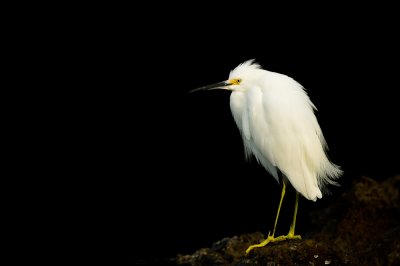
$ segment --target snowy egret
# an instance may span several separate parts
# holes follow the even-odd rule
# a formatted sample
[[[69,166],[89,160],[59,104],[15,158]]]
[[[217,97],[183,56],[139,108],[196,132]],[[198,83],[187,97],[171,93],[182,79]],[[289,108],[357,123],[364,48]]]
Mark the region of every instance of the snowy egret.
[[[261,243],[250,246],[245,253],[249,253],[254,248],[263,247],[269,243],[292,239],[301,239],[301,235],[295,235],[295,228],[298,205],[299,193],[309,200],[315,200],[322,198],[322,192],[327,184],[338,184],[334,181],[341,176],[342,172],[338,166],[330,162],[326,155],[327,145],[314,113],[316,108],[301,85],[293,79],[285,75],[265,70],[252,59],[241,64],[231,71],[228,80],[196,89],[191,91],[218,89],[223,89],[232,91],[230,98],[230,107],[235,121],[241,133],[247,159],[253,155],[260,164],[281,184],[282,190],[273,230]],[[291,184],[296,191],[296,197],[293,220],[287,235],[275,237],[275,232],[282,203],[285,193],[287,183]]]

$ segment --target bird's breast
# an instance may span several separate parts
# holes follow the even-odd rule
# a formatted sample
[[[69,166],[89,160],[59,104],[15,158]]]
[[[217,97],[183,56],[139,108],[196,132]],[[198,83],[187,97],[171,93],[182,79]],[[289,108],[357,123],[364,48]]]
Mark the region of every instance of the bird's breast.
[[[243,111],[246,105],[246,101],[245,92],[235,91],[231,93],[230,100],[230,106],[232,114],[237,125],[240,130],[242,130],[242,122],[241,124],[242,119]]]

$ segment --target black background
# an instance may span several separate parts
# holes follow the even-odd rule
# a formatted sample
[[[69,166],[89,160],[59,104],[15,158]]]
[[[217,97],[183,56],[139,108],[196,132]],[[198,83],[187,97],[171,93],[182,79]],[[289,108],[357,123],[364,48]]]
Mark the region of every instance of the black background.
[[[131,260],[170,257],[180,253],[191,253],[224,237],[259,231],[266,233],[272,228],[280,193],[278,184],[255,162],[245,162],[242,141],[229,109],[229,91],[212,91],[193,94],[187,93],[192,89],[227,79],[230,71],[243,61],[253,58],[267,70],[286,74],[301,83],[318,109],[317,117],[329,146],[329,157],[345,171],[340,188],[332,188],[333,195],[327,196],[315,203],[302,199],[300,203],[297,231],[305,236],[311,230],[308,213],[325,207],[350,185],[352,179],[365,175],[380,179],[399,173],[398,158],[399,143],[398,134],[398,68],[399,57],[394,18],[387,9],[380,11],[371,6],[368,10],[341,8],[337,10],[323,8],[310,16],[295,10],[270,9],[264,14],[255,14],[236,8],[219,11],[206,9],[203,13],[195,6],[176,16],[167,12],[161,16],[153,15],[148,21],[123,13],[111,26],[104,24],[110,34],[103,41],[109,45],[106,55],[99,53],[97,59],[100,65],[107,61],[110,74],[106,79],[100,102],[109,153],[111,170],[106,180],[117,180],[118,216],[124,229],[118,231],[127,242],[125,247]],[[294,192],[289,190],[278,228],[278,233],[286,233],[290,223]],[[374,17],[375,12],[383,16],[379,19]],[[248,17],[240,17],[241,12],[247,13]]]

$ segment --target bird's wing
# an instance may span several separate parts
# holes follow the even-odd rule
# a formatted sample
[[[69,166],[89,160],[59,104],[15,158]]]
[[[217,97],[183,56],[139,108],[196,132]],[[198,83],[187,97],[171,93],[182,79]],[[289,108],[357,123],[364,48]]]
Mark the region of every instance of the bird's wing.
[[[312,110],[312,106],[308,105],[304,100],[309,100],[301,88],[291,87],[285,82],[285,87],[279,88],[279,83],[273,90],[263,89],[256,93],[252,91],[249,95],[249,97],[253,103],[260,110],[254,110],[254,115],[251,115],[253,127],[251,131],[255,142],[262,154],[277,166],[288,179],[295,189],[308,199],[314,200],[323,197],[318,185],[317,174],[318,163],[314,158],[312,153],[315,145],[321,145],[313,124],[316,120]],[[299,83],[293,83],[293,87]]]

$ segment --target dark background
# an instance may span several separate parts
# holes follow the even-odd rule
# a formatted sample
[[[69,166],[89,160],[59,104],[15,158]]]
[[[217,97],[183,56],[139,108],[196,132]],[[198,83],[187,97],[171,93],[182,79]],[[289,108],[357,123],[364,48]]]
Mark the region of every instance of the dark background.
[[[330,148],[329,155],[333,162],[341,166],[345,173],[340,182],[342,187],[330,189],[334,193],[315,203],[302,199],[300,203],[297,232],[305,236],[312,231],[308,212],[324,208],[351,184],[352,179],[365,175],[380,179],[399,173],[398,158],[399,143],[398,134],[398,68],[399,57],[394,18],[389,12],[378,20],[370,14],[375,7],[370,7],[369,12],[358,10],[335,12],[320,11],[316,17],[305,19],[301,13],[286,14],[273,19],[255,15],[245,22],[210,11],[196,15],[188,11],[173,19],[165,15],[157,18],[155,26],[126,14],[122,15],[109,31],[111,36],[110,48],[106,59],[113,74],[110,89],[105,91],[101,103],[104,116],[109,123],[103,128],[109,135],[113,170],[108,178],[118,180],[117,192],[122,215],[121,223],[127,226],[120,232],[127,241],[126,249],[130,260],[171,257],[179,253],[186,254],[226,237],[258,231],[266,233],[272,229],[280,193],[279,185],[255,162],[245,162],[242,142],[229,108],[229,91],[213,91],[188,94],[191,89],[228,79],[229,72],[243,61],[254,58],[264,69],[289,75],[303,85],[318,110],[316,114]],[[286,234],[291,220],[294,192],[289,189],[278,226],[278,234]]]

